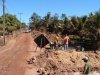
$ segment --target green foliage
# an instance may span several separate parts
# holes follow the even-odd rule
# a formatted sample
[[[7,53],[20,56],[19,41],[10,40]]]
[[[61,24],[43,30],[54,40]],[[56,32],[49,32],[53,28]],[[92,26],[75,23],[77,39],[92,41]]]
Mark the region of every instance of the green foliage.
[[[59,22],[58,18],[58,14],[56,12],[54,16],[53,19],[54,17],[53,23],[55,28],[57,28],[57,26]]]
[[[5,22],[6,30],[8,33],[12,33],[11,32],[16,30],[20,28],[20,24],[22,28],[23,26],[17,18],[16,15],[8,14],[9,13],[5,14]],[[2,32],[2,25],[1,24],[3,24],[3,16],[1,16],[0,18],[0,29]]]
[[[3,35],[2,29],[3,30],[2,26],[4,25],[0,24],[0,35]]]
[[[7,29],[8,32],[12,33],[12,31],[16,30],[16,27],[12,26],[8,26]]]
[[[97,25],[97,28],[100,28],[100,11],[98,12],[96,12],[95,15],[95,21]]]
[[[29,27],[34,27],[38,28],[39,26],[38,27],[40,20],[41,22],[41,18],[38,14],[34,13],[33,13],[30,19],[30,24],[31,26]]]
[[[57,13],[52,16],[50,12],[48,12],[46,16],[43,18],[42,18],[38,15],[35,13],[34,12],[32,16],[31,17],[31,24],[34,24],[31,26],[37,27],[35,28],[39,28],[41,25],[45,27],[46,29],[47,27],[47,31],[54,32],[56,31],[56,33],[58,32],[62,33],[62,35],[68,34],[69,35],[74,35],[73,39],[75,40],[76,39],[78,43],[79,42],[80,44],[80,42],[84,44],[84,47],[89,48],[87,47],[92,47],[96,48],[94,47],[99,41],[100,43],[100,10],[94,13],[90,13],[89,15],[81,16],[83,17],[72,16],[71,18],[67,18],[66,14],[63,13],[61,16],[60,20],[59,17]],[[77,42],[75,41],[73,41],[75,42]]]
[[[3,35],[3,33],[0,29],[0,35]]]
[[[78,25],[78,18],[76,16],[72,16],[74,17],[71,17],[71,21],[74,25]]]
[[[84,28],[84,24],[83,24],[82,20],[79,20],[79,23],[78,30],[82,30]]]
[[[44,20],[47,28],[50,24],[50,20],[51,14],[49,11],[46,16],[45,15]]]
[[[0,24],[0,30],[4,29],[1,27],[4,25]]]

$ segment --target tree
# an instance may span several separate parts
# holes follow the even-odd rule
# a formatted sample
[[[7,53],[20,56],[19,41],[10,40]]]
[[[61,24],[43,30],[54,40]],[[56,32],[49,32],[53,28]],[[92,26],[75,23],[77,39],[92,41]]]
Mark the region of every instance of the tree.
[[[55,15],[53,17],[53,22],[55,29],[57,26],[59,21],[58,20],[58,14],[56,12]]]
[[[50,24],[51,13],[49,11],[45,17],[44,16],[44,20],[45,22],[47,28]]]
[[[38,28],[39,26],[39,24],[41,20],[41,18],[37,13],[33,13],[30,19],[31,20],[30,23],[31,27],[33,27]]]
[[[71,17],[71,21],[75,29],[77,28],[79,24],[78,19],[76,16],[72,16],[74,17]]]
[[[67,18],[66,14],[62,14],[61,18],[65,26],[67,26],[69,22],[68,18]]]
[[[35,13],[34,12],[32,16],[31,17],[31,22],[32,26],[38,27],[42,26],[46,28],[47,30],[47,32],[54,32],[54,30],[57,34],[59,31],[62,32],[62,35],[68,34],[69,35],[74,35],[72,36],[77,37],[78,35],[77,41],[78,43],[82,42],[80,43],[84,43],[84,47],[87,48],[95,48],[95,46],[98,40],[99,42],[100,40],[100,11],[98,11],[94,13],[90,13],[89,15],[81,16],[83,17],[72,16],[70,20],[66,15],[67,14],[62,14],[60,20],[58,15],[56,12],[53,17],[52,15],[51,17],[51,13],[49,11],[47,14],[44,18],[42,18],[38,15]],[[9,26],[9,23],[8,24]]]
[[[99,35],[100,34],[99,29],[100,31],[100,9],[99,11],[95,13],[95,20],[98,31]]]
[[[95,19],[96,25],[97,31],[96,29],[97,33],[96,36],[97,34],[97,45],[100,50],[100,10],[96,12],[95,15]]]
[[[5,15],[5,19],[6,31],[9,33],[20,28],[20,24],[21,22],[17,19],[16,15],[14,15],[6,13]],[[3,22],[3,16],[1,16],[0,19],[0,24],[4,23]]]

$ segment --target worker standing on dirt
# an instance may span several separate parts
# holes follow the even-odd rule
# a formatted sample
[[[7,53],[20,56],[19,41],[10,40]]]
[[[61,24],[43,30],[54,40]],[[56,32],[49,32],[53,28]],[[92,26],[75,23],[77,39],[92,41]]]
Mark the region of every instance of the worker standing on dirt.
[[[54,41],[56,51],[58,48],[58,44],[59,38],[59,34],[56,34]]]
[[[91,73],[92,69],[92,67],[90,63],[89,62],[89,58],[87,57],[85,57],[82,59],[85,63],[83,73],[83,74],[87,75]]]
[[[69,46],[68,47],[70,39],[68,35],[67,37],[67,34],[66,34],[63,40],[64,51],[65,50],[67,50]]]

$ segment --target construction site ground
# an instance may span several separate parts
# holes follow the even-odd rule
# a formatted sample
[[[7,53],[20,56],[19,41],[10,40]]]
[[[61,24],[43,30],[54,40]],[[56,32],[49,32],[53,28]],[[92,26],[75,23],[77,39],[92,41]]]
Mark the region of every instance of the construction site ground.
[[[1,46],[0,49],[0,75],[79,75],[81,74],[83,70],[84,62],[82,60],[83,57],[85,56],[89,57],[89,60],[93,67],[93,69],[92,69],[94,74],[92,75],[96,74],[97,71],[99,75],[100,69],[100,51],[98,51],[95,53],[91,51],[83,52],[79,51],[75,51],[75,49],[74,48],[66,50],[52,50],[48,48],[44,48],[40,49],[39,47],[36,49],[37,46],[34,41],[34,38],[31,33],[24,33],[24,32],[20,34],[15,38],[12,38],[5,46]]]

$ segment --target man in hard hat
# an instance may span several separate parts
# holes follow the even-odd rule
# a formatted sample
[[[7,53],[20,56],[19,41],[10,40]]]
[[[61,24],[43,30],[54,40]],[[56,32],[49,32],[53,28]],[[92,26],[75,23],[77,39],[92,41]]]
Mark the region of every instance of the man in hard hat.
[[[91,74],[92,68],[92,67],[90,63],[89,62],[89,58],[87,57],[85,57],[81,60],[83,60],[85,64],[84,67],[83,74],[88,75],[90,72]]]

